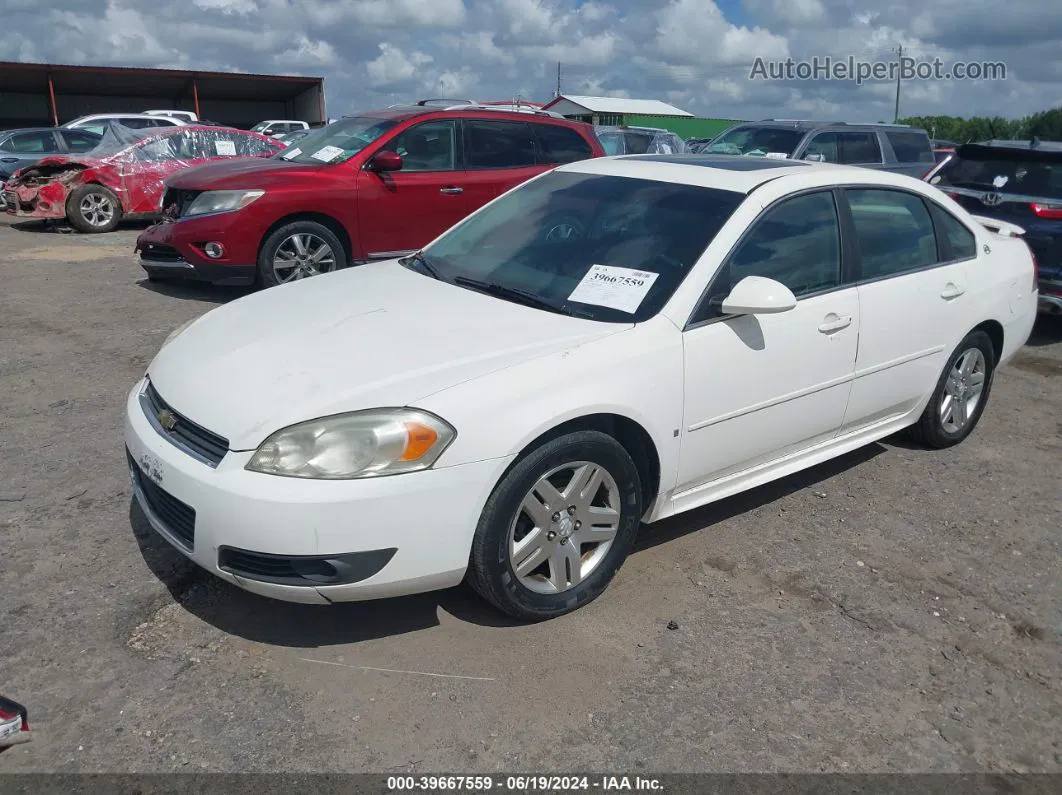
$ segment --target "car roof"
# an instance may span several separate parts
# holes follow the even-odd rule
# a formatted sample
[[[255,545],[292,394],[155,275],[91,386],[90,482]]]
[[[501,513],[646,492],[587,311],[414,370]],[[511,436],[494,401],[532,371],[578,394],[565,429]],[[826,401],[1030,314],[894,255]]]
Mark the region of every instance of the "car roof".
[[[1028,150],[1034,152],[1038,150],[1055,152],[1062,151],[1062,142],[1054,141],[1042,141],[1038,140],[1034,142],[1029,140],[1015,140],[993,139],[982,142],[974,142],[963,146],[969,147],[973,146],[982,147],[987,147],[1001,149],[1011,149]]]
[[[741,156],[711,155],[629,155],[589,159],[560,166],[555,171],[629,177],[746,193],[773,179],[813,171],[831,170],[841,178],[848,174],[854,180],[866,175],[867,170],[851,166],[791,160]]]
[[[807,132],[827,127],[837,127],[848,128],[859,131],[870,129],[878,129],[898,131],[925,132],[924,130],[901,124],[877,123],[853,123],[842,121],[786,119],[764,119],[766,120],[744,122],[733,127],[757,127],[777,129],[787,129],[802,132]]]
[[[440,117],[451,117],[455,114],[477,118],[522,121],[526,122],[530,119],[538,119],[567,126],[591,126],[584,123],[574,121],[546,112],[513,111],[494,106],[466,104],[447,107],[424,105],[399,105],[352,114],[342,118],[370,118],[389,119],[400,122],[430,114]]]
[[[11,134],[20,133],[43,132],[48,132],[57,131],[58,128],[47,126],[37,126],[39,127],[16,128],[0,130],[0,138]],[[90,131],[80,131],[94,136],[99,134],[93,133]]]

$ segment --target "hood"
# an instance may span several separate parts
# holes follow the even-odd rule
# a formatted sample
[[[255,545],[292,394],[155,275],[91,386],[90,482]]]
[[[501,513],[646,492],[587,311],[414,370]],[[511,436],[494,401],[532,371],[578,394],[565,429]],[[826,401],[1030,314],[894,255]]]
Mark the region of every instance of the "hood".
[[[422,398],[458,384],[536,358],[626,330],[630,325],[601,323],[522,306],[414,273],[393,260],[356,267],[261,291],[206,313],[160,350],[147,372],[160,395],[177,413],[228,439],[232,450],[254,450],[270,433],[297,422],[359,409],[415,405]]]
[[[167,187],[186,190],[250,189],[268,187],[275,182],[289,183],[292,177],[317,178],[321,170],[331,167],[324,165],[312,165],[292,163],[276,158],[243,158],[210,163],[182,170],[167,179]]]

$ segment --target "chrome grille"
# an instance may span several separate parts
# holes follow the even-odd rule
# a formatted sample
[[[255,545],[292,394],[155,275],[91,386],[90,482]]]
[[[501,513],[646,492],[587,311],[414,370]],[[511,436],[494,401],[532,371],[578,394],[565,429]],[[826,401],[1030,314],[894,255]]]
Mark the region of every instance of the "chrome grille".
[[[162,436],[173,444],[209,466],[216,467],[228,452],[228,440],[206,429],[173,410],[162,398],[149,381],[140,398],[141,404],[149,421]],[[162,417],[166,417],[169,427],[163,424]]]

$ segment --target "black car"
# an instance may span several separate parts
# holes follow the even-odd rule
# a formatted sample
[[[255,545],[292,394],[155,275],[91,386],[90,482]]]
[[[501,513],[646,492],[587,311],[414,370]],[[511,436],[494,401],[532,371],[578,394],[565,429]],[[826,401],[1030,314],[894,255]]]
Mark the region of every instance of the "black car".
[[[1062,314],[1062,143],[1034,141],[997,140],[963,145],[927,175],[925,180],[947,193],[970,213],[1011,223],[1025,230],[1024,238],[1038,262],[1039,311],[1052,314]]]
[[[0,131],[0,211],[4,208],[3,184],[18,169],[31,165],[45,157],[56,155],[83,153],[95,148],[101,140],[101,135],[87,130],[40,127],[36,128],[13,129]]]
[[[861,166],[921,177],[933,166],[935,161],[930,139],[925,130],[894,124],[852,124],[844,122],[770,119],[762,121],[742,123],[730,128],[699,151],[707,154],[744,155],[805,160]]]

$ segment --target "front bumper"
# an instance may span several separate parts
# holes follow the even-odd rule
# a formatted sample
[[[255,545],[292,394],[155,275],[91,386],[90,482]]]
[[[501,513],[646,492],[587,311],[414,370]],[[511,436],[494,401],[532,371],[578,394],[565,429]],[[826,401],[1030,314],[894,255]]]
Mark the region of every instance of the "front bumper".
[[[148,228],[138,237],[135,249],[139,254],[142,267],[151,275],[182,278],[224,285],[249,285],[255,282],[257,247],[244,239],[245,230],[234,230],[234,224],[242,215],[237,212],[203,217],[160,222]],[[206,256],[201,246],[208,242],[220,242],[226,248],[223,258],[213,259]]]
[[[251,452],[229,452],[214,469],[170,443],[149,421],[139,399],[145,380],[130,392],[126,406],[125,435],[135,496],[153,528],[181,553],[209,572],[248,591],[286,601],[320,604],[390,597],[451,587],[463,580],[477,521],[492,488],[512,459],[505,458],[396,476],[347,481],[314,481],[265,475],[244,470]]]

